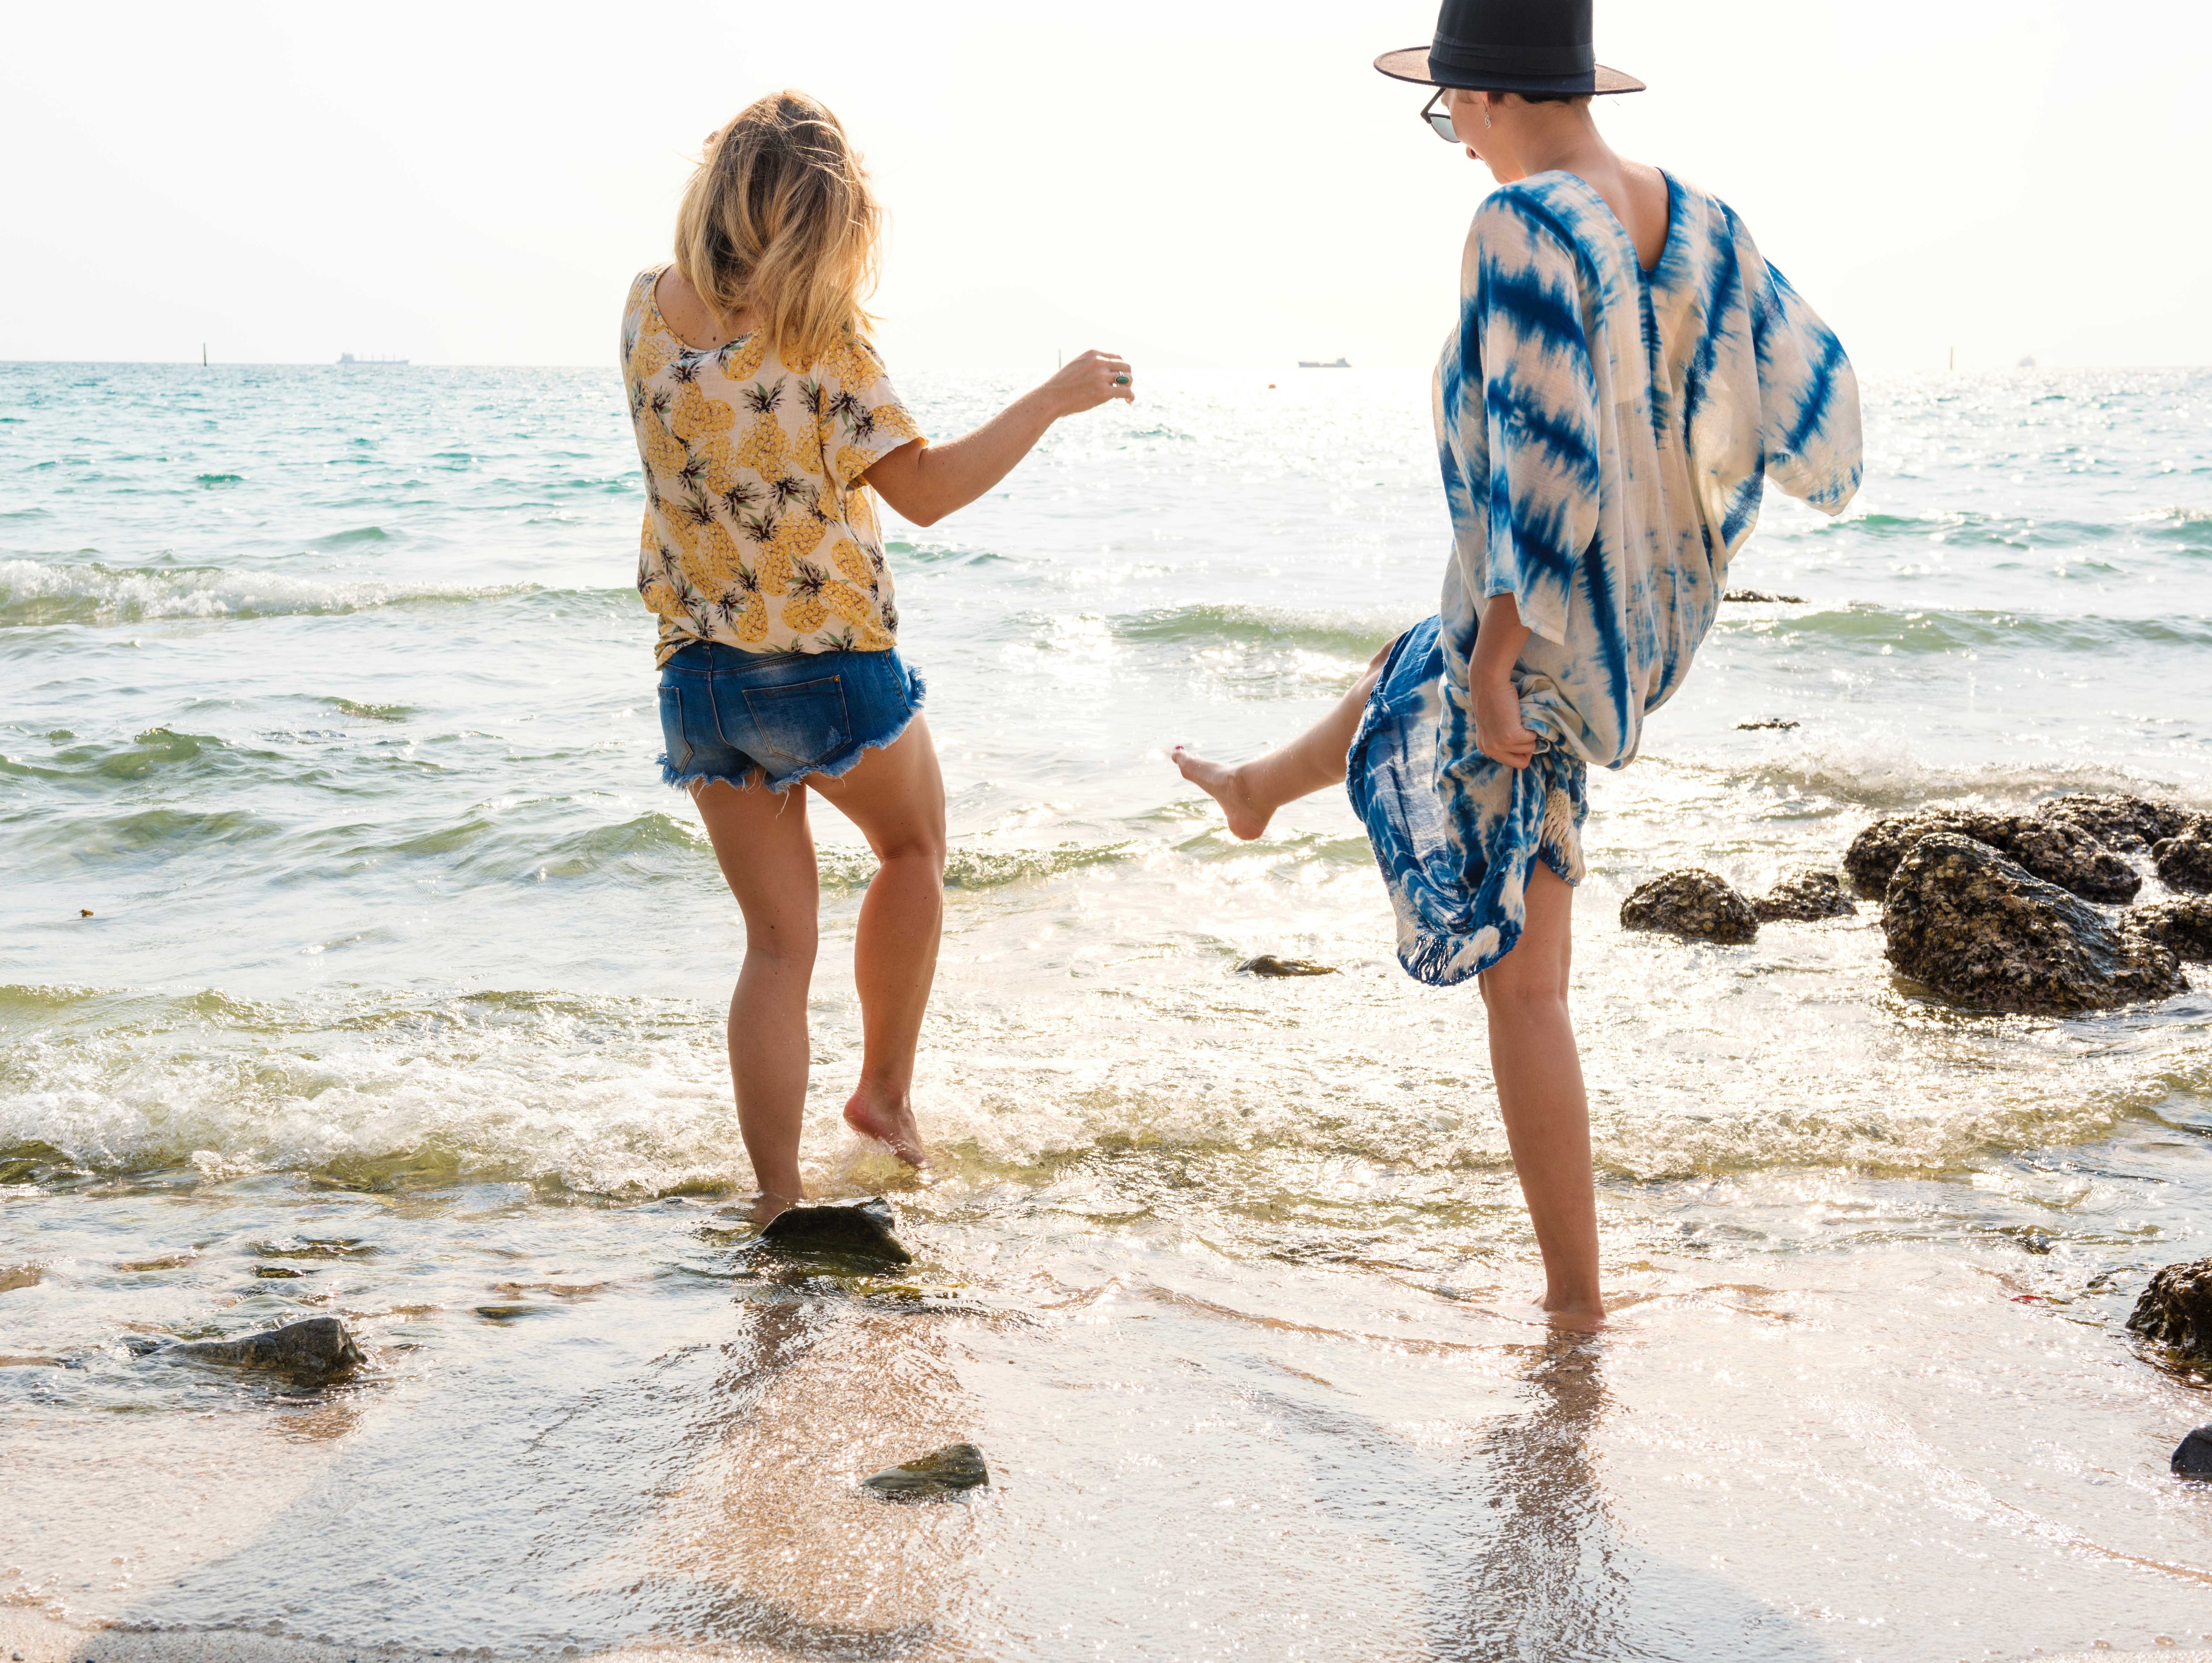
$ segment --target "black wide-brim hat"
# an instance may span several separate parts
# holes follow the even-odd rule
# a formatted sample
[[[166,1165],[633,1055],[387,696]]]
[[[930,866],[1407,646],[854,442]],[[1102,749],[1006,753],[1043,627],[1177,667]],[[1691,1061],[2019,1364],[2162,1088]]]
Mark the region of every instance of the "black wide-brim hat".
[[[1375,67],[1386,76],[1418,83],[1475,90],[1575,95],[1617,94],[1644,90],[1644,82],[1595,61],[1591,0],[1443,0],[1433,44],[1387,52],[1375,59]]]

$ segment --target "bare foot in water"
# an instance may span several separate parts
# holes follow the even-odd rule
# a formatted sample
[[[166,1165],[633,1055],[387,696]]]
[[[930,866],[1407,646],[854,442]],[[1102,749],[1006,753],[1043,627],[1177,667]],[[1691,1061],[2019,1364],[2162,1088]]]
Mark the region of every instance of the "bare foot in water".
[[[884,1144],[901,1160],[918,1169],[927,1169],[930,1161],[915,1120],[909,1100],[902,1095],[894,1100],[872,1093],[864,1087],[855,1091],[843,1112],[847,1124],[861,1136]]]
[[[1172,751],[1172,758],[1183,777],[1211,795],[1224,811],[1231,834],[1241,840],[1255,840],[1265,833],[1272,814],[1254,803],[1241,769],[1196,757],[1180,745]]]
[[[1595,1331],[1606,1325],[1606,1313],[1601,1305],[1568,1303],[1553,1306],[1546,1301],[1540,1301],[1538,1308],[1549,1325],[1556,1329],[1583,1331]]]

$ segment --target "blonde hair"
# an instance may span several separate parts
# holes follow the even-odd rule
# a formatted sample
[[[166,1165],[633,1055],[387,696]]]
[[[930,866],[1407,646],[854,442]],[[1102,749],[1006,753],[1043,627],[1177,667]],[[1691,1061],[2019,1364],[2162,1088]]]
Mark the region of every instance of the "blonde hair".
[[[789,366],[802,370],[833,350],[848,327],[862,333],[873,320],[861,303],[875,283],[881,214],[861,164],[834,113],[804,93],[788,89],[757,100],[710,137],[678,209],[674,249],[676,269],[708,306],[726,320],[749,304]]]

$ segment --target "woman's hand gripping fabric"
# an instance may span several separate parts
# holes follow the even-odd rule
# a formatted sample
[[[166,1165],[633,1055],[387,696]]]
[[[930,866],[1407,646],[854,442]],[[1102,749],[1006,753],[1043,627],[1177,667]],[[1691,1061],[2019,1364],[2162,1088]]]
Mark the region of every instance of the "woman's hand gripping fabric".
[[[1521,722],[1519,691],[1510,677],[1481,677],[1470,686],[1478,747],[1486,758],[1517,771],[1527,768],[1534,759],[1538,736]]]

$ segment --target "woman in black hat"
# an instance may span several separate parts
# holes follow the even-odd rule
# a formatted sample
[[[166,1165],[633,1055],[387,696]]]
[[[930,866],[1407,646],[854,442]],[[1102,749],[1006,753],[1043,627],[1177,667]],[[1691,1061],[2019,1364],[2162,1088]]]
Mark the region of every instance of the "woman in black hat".
[[[1839,342],[1760,253],[1735,213],[1711,194],[1611,149],[1592,119],[1595,97],[1642,90],[1643,82],[1595,61],[1589,0],[1445,0],[1434,42],[1378,58],[1382,73],[1435,88],[1423,120],[1487,167],[1498,185],[1477,213],[1462,260],[1461,308],[1436,370],[1434,410],[1440,465],[1455,534],[1437,614],[1398,638],[1324,722],[1283,749],[1233,768],[1176,752],[1182,772],[1221,801],[1237,836],[1256,838],[1284,801],[1343,781],[1367,827],[1398,916],[1401,963],[1432,985],[1480,978],[1501,1112],[1547,1270],[1544,1307],[1559,1322],[1589,1325],[1603,1316],[1587,1106],[1568,1005],[1571,898],[1581,876],[1587,766],[1622,767],[1635,756],[1643,717],[1679,688],[1716,613],[1730,558],[1753,528],[1765,480],[1831,514],[1849,503],[1861,476],[1856,386]]]

